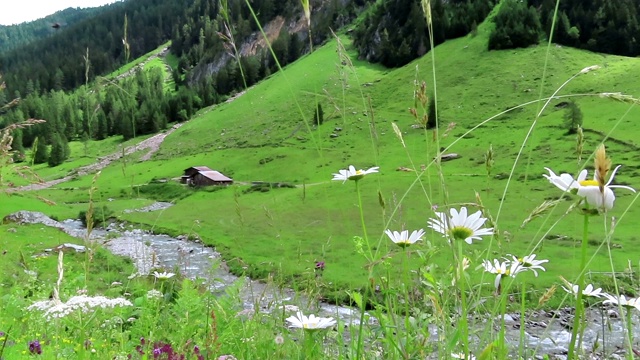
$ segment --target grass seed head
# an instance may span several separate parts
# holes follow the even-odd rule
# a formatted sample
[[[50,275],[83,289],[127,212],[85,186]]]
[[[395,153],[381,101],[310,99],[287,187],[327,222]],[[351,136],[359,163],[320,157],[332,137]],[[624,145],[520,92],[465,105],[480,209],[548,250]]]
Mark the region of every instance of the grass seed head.
[[[592,71],[599,69],[600,69],[600,66],[598,65],[593,65],[588,67],[587,67],[581,70],[580,72],[581,74],[585,74]]]
[[[401,142],[403,147],[406,148],[406,145],[403,139],[403,136],[401,131],[395,122],[392,122],[392,127],[396,135]]]
[[[423,10],[425,14],[425,18],[428,26],[430,29],[432,24],[431,5],[431,1],[429,0],[422,0],[421,3]]]
[[[494,157],[494,152],[492,146],[492,144],[490,144],[489,148],[486,153],[485,156],[485,164],[487,172],[487,176],[491,176],[491,171],[493,167],[495,162]]]
[[[530,222],[534,219],[539,217],[546,213],[549,209],[554,207],[560,203],[564,199],[557,199],[555,200],[546,200],[541,204],[535,208],[523,222],[519,228],[523,228]]]
[[[606,156],[606,152],[604,144],[601,144],[597,149],[595,155],[595,163],[596,179],[598,183],[601,193],[603,193],[606,182],[607,175],[611,168],[611,159]]]
[[[552,297],[555,293],[557,288],[557,285],[554,284],[551,288],[547,289],[543,295],[539,298],[539,301],[538,306],[541,306],[548,302]]]

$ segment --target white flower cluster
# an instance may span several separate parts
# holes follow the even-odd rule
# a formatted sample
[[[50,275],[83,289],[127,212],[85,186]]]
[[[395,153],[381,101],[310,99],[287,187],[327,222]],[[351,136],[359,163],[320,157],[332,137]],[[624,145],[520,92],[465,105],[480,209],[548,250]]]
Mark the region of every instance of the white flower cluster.
[[[496,274],[496,278],[493,285],[499,290],[502,278],[506,276],[515,277],[519,273],[526,271],[532,271],[537,278],[538,272],[535,270],[547,271],[542,265],[550,260],[536,260],[536,254],[531,254],[520,258],[510,254],[510,258],[505,258],[505,262],[500,262],[497,258],[492,261],[487,260],[483,260],[483,266],[486,272]]]
[[[38,301],[28,307],[27,310],[38,310],[44,312],[44,317],[48,319],[65,317],[75,311],[79,310],[85,313],[89,312],[96,308],[113,308],[117,306],[134,306],[131,302],[123,298],[113,298],[113,299],[102,296],[95,296],[80,295],[71,297],[67,302],[61,302],[53,300]]]
[[[151,290],[149,290],[146,295],[147,299],[160,299],[164,297],[163,293],[157,290],[153,289]]]
[[[603,292],[601,288],[596,289],[592,284],[588,284],[582,289],[582,293],[584,297],[606,298],[605,299],[602,304],[618,305],[630,309],[634,308],[640,311],[640,298],[626,298],[625,295],[614,295]],[[577,297],[578,291],[578,285],[569,282],[563,279],[563,280],[568,287],[562,286],[565,291],[571,294],[575,297]]]

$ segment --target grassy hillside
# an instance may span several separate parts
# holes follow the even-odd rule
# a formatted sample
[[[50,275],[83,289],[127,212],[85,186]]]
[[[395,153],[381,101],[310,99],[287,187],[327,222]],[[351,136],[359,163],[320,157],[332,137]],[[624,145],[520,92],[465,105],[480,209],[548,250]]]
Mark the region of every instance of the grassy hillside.
[[[546,199],[557,199],[562,193],[543,179],[544,167],[574,174],[593,163],[586,159],[604,138],[614,165],[623,165],[614,183],[637,186],[633,180],[640,167],[637,156],[639,125],[632,120],[640,114],[636,106],[596,96],[602,92],[620,92],[636,96],[640,72],[639,59],[594,54],[569,48],[543,45],[526,49],[486,52],[486,35],[482,30],[479,36],[448,41],[424,57],[404,67],[391,70],[357,60],[346,37],[340,38],[347,51],[334,40],[250,89],[236,99],[203,111],[167,138],[151,161],[137,162],[142,153],[135,153],[103,170],[96,182],[96,199],[115,210],[120,219],[143,224],[176,234],[196,233],[222,253],[233,269],[261,278],[275,272],[280,280],[302,286],[317,281],[313,269],[316,261],[327,262],[321,284],[326,295],[344,297],[344,289],[359,288],[367,284],[367,260],[357,252],[353,236],[363,236],[354,184],[331,181],[331,174],[352,164],[361,169],[380,165],[380,172],[361,180],[362,203],[369,239],[380,255],[390,254],[375,269],[375,275],[396,272],[402,258],[382,231],[425,228],[434,211],[482,201],[486,216],[491,216],[499,228],[497,237],[472,244],[472,269],[480,265],[481,259],[535,251],[539,258],[550,259],[546,271],[535,285],[539,292],[558,280],[558,275],[576,278],[583,218],[576,212],[563,215],[575,198],[571,198],[521,229],[522,221]],[[237,184],[220,190],[194,190],[161,213],[126,213],[122,210],[146,205],[152,200],[142,199],[139,186],[158,178],[175,179],[189,166],[207,165],[233,178]],[[39,195],[58,203],[45,211],[65,218],[85,209],[93,176],[88,175],[33,194],[0,198],[0,216],[19,208],[43,208],[31,198]],[[620,190],[612,214],[619,220],[612,241],[614,270],[623,271],[640,253],[634,246],[637,236],[631,220],[639,215],[632,193]],[[415,121],[407,109],[415,106],[414,83],[426,82],[428,96],[437,96],[440,132],[412,128]],[[447,269],[452,256],[443,238],[429,230],[424,242],[414,248],[411,266],[426,265]],[[564,110],[555,106],[571,97],[583,112],[586,143],[581,163],[575,153],[575,136],[567,136],[562,126]],[[594,217],[590,226],[591,255],[600,249],[588,268],[595,272],[611,272],[609,257],[602,246],[611,217]],[[252,181],[285,182],[299,186],[262,192],[247,192]],[[564,87],[537,118],[544,99],[583,68],[598,64],[602,68],[576,77]],[[432,162],[438,148],[460,155],[460,159],[442,163],[441,170]],[[311,120],[318,102],[324,108],[324,123],[316,128]],[[484,155],[492,145],[496,163],[488,177]],[[392,122],[402,131],[405,148],[393,131]],[[400,166],[417,170],[413,172],[397,171]]]

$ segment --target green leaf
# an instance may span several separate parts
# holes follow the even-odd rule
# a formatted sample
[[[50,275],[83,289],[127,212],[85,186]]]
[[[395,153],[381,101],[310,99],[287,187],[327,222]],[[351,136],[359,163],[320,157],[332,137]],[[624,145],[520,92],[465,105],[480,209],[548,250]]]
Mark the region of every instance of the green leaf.
[[[350,292],[348,291],[347,293],[356,304],[358,307],[363,308],[363,301],[362,296],[360,293],[356,292]]]

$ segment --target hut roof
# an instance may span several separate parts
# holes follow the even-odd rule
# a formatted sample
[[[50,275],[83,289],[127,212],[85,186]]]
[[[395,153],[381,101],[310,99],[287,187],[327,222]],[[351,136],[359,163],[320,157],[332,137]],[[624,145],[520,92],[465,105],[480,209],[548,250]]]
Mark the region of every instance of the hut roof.
[[[206,166],[196,166],[194,167],[190,167],[184,170],[186,172],[187,170],[194,169],[198,171],[212,171],[211,169]]]
[[[230,178],[229,178],[217,171],[211,170],[207,170],[209,171],[200,171],[199,173],[204,176],[214,181],[219,182],[229,182],[234,181]]]

